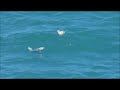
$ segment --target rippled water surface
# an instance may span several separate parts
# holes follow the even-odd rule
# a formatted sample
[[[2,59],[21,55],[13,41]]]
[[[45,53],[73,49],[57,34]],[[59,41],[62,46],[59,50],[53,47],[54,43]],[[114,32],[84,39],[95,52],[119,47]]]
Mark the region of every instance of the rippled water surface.
[[[0,78],[61,78],[116,78],[120,78],[120,57],[119,53],[120,45],[120,12],[111,11],[83,11],[85,12],[79,11],[70,11],[72,12],[65,11],[61,12],[57,11],[34,11],[20,12],[16,11],[12,12],[2,12],[1,10],[0,15]],[[27,48],[28,46],[33,48],[37,48],[42,46],[46,48],[41,52],[29,52]],[[64,36],[60,36],[56,33],[58,29],[66,30]]]

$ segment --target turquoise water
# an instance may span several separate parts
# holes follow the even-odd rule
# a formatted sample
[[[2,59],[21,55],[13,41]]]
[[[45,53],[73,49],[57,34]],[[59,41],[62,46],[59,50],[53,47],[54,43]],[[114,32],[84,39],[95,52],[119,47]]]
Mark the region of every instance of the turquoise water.
[[[24,12],[16,11],[11,11],[2,12],[1,10],[0,15],[0,78],[61,78],[59,79],[68,78],[76,78],[80,79],[87,78],[98,78],[96,79],[103,78],[120,78],[120,58],[119,54],[120,44],[120,12],[110,11],[53,11],[28,11]],[[41,52],[30,52],[27,48],[28,46],[33,48],[37,48],[42,46],[46,49]],[[58,29],[63,29],[66,33],[62,36],[58,36],[57,31]]]

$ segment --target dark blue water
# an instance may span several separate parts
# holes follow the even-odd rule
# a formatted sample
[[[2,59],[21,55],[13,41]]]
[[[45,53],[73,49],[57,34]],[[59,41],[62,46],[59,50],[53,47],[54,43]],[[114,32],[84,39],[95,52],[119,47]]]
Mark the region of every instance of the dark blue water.
[[[120,78],[120,51],[119,53],[120,45],[120,12],[111,11],[83,11],[85,12],[79,11],[73,11],[69,12],[65,11],[64,12],[54,11],[34,11],[20,12],[16,11],[12,12],[2,12],[1,10],[0,15],[0,78],[61,78],[59,79],[66,78]],[[41,52],[32,52],[28,51],[27,47],[37,48],[42,46],[46,48]],[[57,35],[57,29],[63,29],[66,33],[62,36]]]

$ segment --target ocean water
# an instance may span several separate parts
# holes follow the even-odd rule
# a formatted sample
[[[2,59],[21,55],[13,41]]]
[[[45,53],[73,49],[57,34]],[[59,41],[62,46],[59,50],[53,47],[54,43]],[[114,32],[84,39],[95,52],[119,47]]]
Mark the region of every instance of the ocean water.
[[[107,78],[105,79],[114,78],[120,78],[120,21],[120,12],[114,11],[1,11],[0,14],[0,78],[3,79],[11,78],[14,79],[30,78],[37,79],[91,79],[100,79]],[[27,47],[35,48],[42,47],[42,46],[46,48],[41,52],[30,52]],[[60,30],[64,30],[65,32],[64,36],[59,36],[57,33],[58,28]]]

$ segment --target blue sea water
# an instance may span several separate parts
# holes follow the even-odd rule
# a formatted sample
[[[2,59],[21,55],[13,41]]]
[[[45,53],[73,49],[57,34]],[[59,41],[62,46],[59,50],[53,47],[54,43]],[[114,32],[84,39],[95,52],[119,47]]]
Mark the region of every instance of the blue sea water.
[[[0,14],[0,78],[25,78],[50,79],[48,78],[57,79],[55,78],[62,79],[72,78],[75,79],[83,79],[90,78],[94,79],[108,78],[106,79],[113,78],[120,78],[120,21],[120,12],[114,11],[1,11]],[[37,48],[42,46],[46,48],[41,52],[32,52],[28,51],[27,47]],[[61,29],[65,31],[65,33],[62,37],[57,34],[57,29]]]

